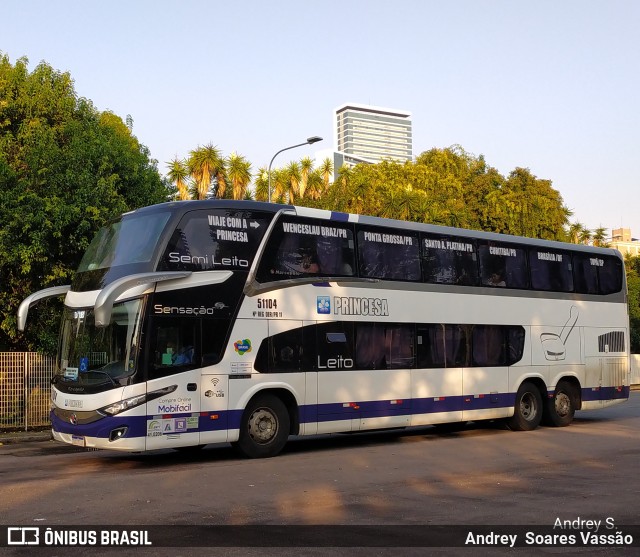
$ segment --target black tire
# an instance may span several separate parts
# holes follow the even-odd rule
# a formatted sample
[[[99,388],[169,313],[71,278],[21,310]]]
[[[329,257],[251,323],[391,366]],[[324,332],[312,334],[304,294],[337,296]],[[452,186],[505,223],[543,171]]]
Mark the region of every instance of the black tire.
[[[284,447],[288,439],[290,427],[290,418],[286,407],[280,398],[267,394],[258,396],[250,402],[244,412],[240,428],[239,440],[235,446],[246,456],[250,458],[266,458],[276,456]]]
[[[575,387],[569,382],[562,380],[557,385],[553,397],[547,399],[544,416],[544,424],[556,427],[564,427],[570,425],[573,420],[576,408],[577,400]]]
[[[536,385],[530,382],[524,382],[517,391],[514,409],[514,415],[506,421],[510,429],[516,431],[528,431],[536,429],[540,423],[542,418],[543,410],[542,396]]]

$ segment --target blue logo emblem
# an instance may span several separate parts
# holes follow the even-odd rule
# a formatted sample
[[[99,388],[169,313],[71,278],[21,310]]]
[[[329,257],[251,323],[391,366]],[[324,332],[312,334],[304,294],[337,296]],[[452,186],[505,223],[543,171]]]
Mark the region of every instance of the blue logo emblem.
[[[89,367],[89,361],[88,357],[81,357],[80,360],[79,371],[82,373],[87,372]]]
[[[331,311],[330,306],[330,296],[317,296],[317,314],[330,314]]]

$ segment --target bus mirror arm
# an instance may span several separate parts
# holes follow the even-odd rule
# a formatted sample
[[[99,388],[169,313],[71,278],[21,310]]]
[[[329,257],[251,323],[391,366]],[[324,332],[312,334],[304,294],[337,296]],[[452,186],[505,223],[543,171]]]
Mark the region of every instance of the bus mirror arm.
[[[60,286],[48,288],[33,293],[23,300],[20,305],[17,314],[17,327],[20,332],[25,330],[27,318],[30,307],[34,305],[39,301],[43,299],[64,295],[70,290],[70,285],[63,285],[65,286]]]
[[[106,327],[110,323],[113,305],[119,296],[126,291],[137,286],[148,285],[170,280],[185,278],[191,275],[191,271],[177,271],[173,272],[160,272],[142,273],[125,276],[109,284],[101,291],[96,300],[94,308],[95,316],[95,323],[97,327]]]

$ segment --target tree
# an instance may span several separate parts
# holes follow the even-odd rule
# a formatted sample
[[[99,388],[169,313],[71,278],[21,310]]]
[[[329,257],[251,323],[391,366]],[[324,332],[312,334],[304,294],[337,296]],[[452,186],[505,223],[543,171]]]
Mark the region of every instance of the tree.
[[[227,176],[232,184],[232,196],[234,200],[244,199],[247,187],[251,180],[251,164],[242,156],[232,153],[227,160]]]
[[[0,54],[0,221],[0,346],[16,349],[37,349],[55,353],[59,320],[48,311],[38,311],[39,305],[30,315],[29,327],[24,335],[16,331],[16,314],[19,303],[30,293],[47,287],[69,283],[84,251],[97,229],[110,219],[128,210],[166,200],[168,191],[147,148],[141,145],[121,118],[109,112],[99,112],[89,100],[77,97],[70,74],[58,72],[43,61],[30,73],[27,58],[20,58],[13,66],[6,55]],[[60,300],[44,303],[51,308],[60,308]]]
[[[187,200],[191,199],[189,191],[188,180],[190,176],[189,170],[186,161],[180,160],[176,157],[167,164],[169,169],[167,176],[170,181],[176,184],[180,201],[181,200]]]
[[[309,157],[304,157],[301,161],[299,165],[300,173],[299,194],[300,198],[304,198],[307,192],[309,177],[313,170],[313,160]]]
[[[593,231],[592,240],[592,245],[599,247],[608,247],[609,245],[607,238],[607,229],[603,227],[599,227]]]
[[[292,160],[285,170],[288,180],[288,203],[294,205],[299,195],[301,198],[300,191],[301,171],[299,163]]]
[[[640,353],[640,257],[634,257],[627,255],[625,261],[627,283],[628,295],[628,301],[630,325],[630,347],[632,353]]]
[[[323,189],[320,193],[320,195],[324,195],[328,191],[331,177],[333,173],[334,168],[331,159],[327,157],[322,162],[319,168],[319,172],[321,173],[323,181]]]
[[[224,161],[218,149],[211,144],[207,144],[190,152],[187,164],[190,173],[193,178],[196,185],[196,193],[197,199],[206,199],[209,195],[212,184],[212,180],[216,177],[217,185],[215,195],[220,198],[224,197],[226,188],[226,183],[224,179],[225,166]]]
[[[268,190],[269,186],[268,173],[267,168],[261,167],[258,171],[256,175],[255,184],[254,182],[255,190],[255,199],[259,201],[268,201]]]

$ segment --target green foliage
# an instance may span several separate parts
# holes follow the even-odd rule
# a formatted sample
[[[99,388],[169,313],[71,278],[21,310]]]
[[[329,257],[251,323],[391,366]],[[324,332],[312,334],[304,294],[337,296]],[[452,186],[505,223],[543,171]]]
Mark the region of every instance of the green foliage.
[[[630,345],[632,353],[640,353],[640,257],[627,257],[625,258],[627,278],[629,312],[631,335]]]
[[[43,62],[29,73],[27,59],[20,59],[13,66],[7,56],[0,53],[0,218],[3,224],[0,230],[0,345],[17,349],[36,349],[51,353],[55,351],[58,325],[49,312],[35,311],[30,315],[28,330],[24,336],[16,331],[16,313],[19,302],[32,292],[50,286],[68,283],[95,231],[108,220],[125,211],[166,200],[167,190],[146,147],[141,145],[121,118],[109,112],[100,112],[86,99],[77,97],[70,74],[58,72]],[[51,301],[47,305],[60,306],[59,302]]]
[[[487,165],[483,157],[473,157],[457,145],[446,149],[432,149],[419,155],[414,162],[403,163],[387,161],[374,165],[358,165],[351,169],[340,169],[339,176],[321,202],[322,206],[343,211],[465,228],[486,230],[524,236],[560,240],[566,239],[565,227],[570,213],[563,203],[559,192],[552,188],[550,181],[538,179],[527,169],[517,168],[506,178]]]

